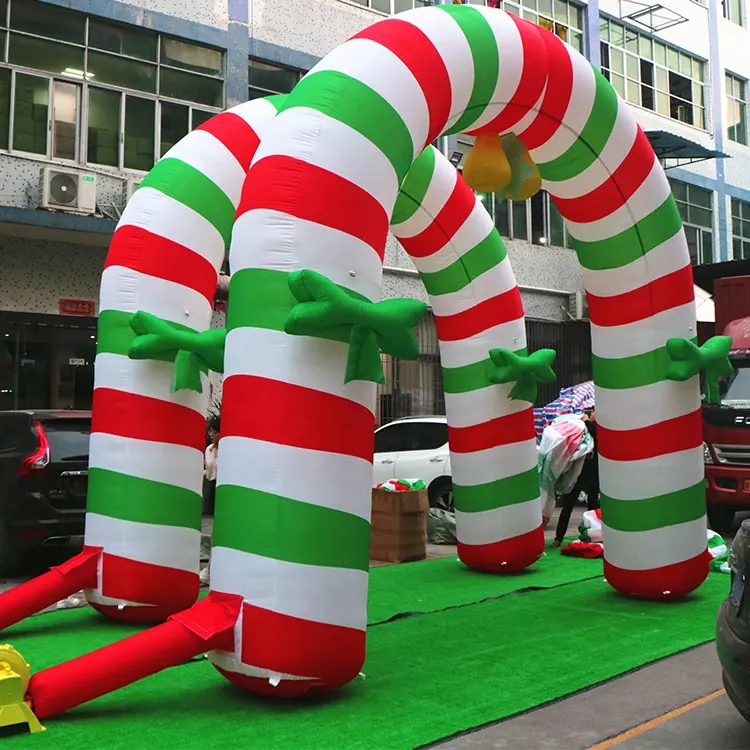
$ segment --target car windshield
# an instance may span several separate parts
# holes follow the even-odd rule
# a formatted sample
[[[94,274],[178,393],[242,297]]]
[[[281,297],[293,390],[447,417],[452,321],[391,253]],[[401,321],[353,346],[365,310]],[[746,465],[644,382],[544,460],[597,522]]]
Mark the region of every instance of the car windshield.
[[[50,447],[50,457],[53,462],[62,461],[87,461],[89,456],[89,441],[91,429],[91,420],[70,420],[58,420],[44,424],[44,428]]]
[[[443,422],[404,422],[387,425],[375,433],[375,453],[381,453],[426,450],[435,450],[444,446],[448,441],[448,433],[447,424]]]

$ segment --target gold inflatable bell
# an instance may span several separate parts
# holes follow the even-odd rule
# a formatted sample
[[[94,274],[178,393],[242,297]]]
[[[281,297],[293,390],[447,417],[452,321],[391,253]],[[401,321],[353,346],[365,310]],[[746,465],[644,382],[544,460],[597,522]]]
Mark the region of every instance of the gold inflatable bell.
[[[6,727],[25,723],[31,733],[45,731],[29,705],[24,700],[30,677],[30,667],[23,657],[11,646],[7,644],[0,647],[0,727]]]
[[[476,192],[487,193],[493,193],[503,190],[511,180],[511,166],[504,150],[500,137],[493,133],[482,133],[477,136],[473,147],[466,160],[463,170],[463,176],[467,184]]]

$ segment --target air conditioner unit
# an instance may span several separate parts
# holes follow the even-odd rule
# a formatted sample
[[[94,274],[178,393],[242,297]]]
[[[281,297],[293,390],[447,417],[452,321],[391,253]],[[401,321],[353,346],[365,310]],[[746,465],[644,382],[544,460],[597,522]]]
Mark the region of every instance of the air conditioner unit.
[[[39,207],[50,210],[57,210],[90,215],[96,213],[96,176],[92,174],[53,167],[44,167],[41,172],[39,190]]]
[[[589,310],[587,297],[585,292],[580,291],[569,294],[568,309],[570,317],[574,320],[589,320]]]
[[[137,190],[141,183],[142,179],[138,178],[129,178],[125,184],[124,189],[124,204],[126,205],[132,197],[135,191]]]

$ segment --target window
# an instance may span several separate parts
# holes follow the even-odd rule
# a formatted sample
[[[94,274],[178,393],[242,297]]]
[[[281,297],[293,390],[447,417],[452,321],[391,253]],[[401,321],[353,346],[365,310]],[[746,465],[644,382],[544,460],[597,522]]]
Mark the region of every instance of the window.
[[[34,0],[0,0],[0,44],[0,67],[0,148],[62,160],[146,171],[171,145],[224,107],[224,54],[221,50],[159,34],[147,28],[121,25]]]
[[[283,67],[250,58],[248,65],[248,79],[249,83],[248,98],[250,100],[276,94],[289,94],[299,81],[302,75],[299,70]]]
[[[746,259],[750,258],[750,203],[733,198],[731,200],[732,222],[732,232],[733,260]]]
[[[441,422],[420,422],[416,421],[399,423],[384,427],[375,434],[375,453],[381,453],[402,452],[439,449],[448,443],[448,434],[447,423]]]
[[[708,128],[705,109],[705,62],[678,50],[613,20],[600,18],[600,48],[602,72],[617,91],[626,101],[680,121],[704,129]]]
[[[669,180],[672,192],[678,208],[683,223],[692,264],[703,264],[713,262],[713,209],[712,192],[696,186],[674,180]]]
[[[352,0],[361,5],[386,14],[391,14],[398,13],[416,8],[433,5],[432,0]]]
[[[727,122],[727,135],[730,140],[744,145],[748,144],[747,131],[747,113],[746,90],[746,81],[730,74],[726,74],[725,79],[726,86]]]
[[[738,25],[743,25],[742,0],[722,0],[723,12],[724,18]]]
[[[532,22],[554,33],[560,38],[580,52],[584,53],[584,33],[583,8],[565,0],[504,0],[497,5],[508,12]],[[478,2],[474,4],[486,5],[486,2]]]

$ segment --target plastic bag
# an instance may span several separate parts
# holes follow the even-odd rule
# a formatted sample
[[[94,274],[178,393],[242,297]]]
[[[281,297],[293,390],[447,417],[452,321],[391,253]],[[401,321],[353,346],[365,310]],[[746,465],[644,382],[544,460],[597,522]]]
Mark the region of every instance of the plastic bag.
[[[435,544],[456,544],[457,540],[456,533],[456,521],[455,514],[449,511],[435,508],[429,508],[427,519],[428,529],[428,542]]]
[[[571,491],[580,474],[585,457],[594,451],[594,443],[580,415],[561,415],[544,429],[538,451],[538,462],[543,521],[546,528],[554,510],[556,494],[565,494]]]
[[[375,489],[393,492],[400,492],[421,490],[426,489],[426,485],[424,481],[420,479],[394,479],[378,484]]]

